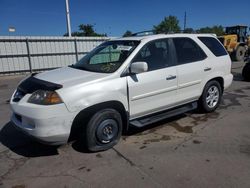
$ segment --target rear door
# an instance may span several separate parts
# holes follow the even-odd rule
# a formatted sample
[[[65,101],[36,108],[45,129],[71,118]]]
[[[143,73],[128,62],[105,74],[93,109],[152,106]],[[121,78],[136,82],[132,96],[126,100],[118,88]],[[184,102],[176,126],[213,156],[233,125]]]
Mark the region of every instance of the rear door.
[[[177,96],[176,100],[177,104],[181,104],[189,102],[198,99],[201,93],[202,81],[205,77],[206,72],[212,71],[208,61],[206,61],[207,56],[199,46],[193,39],[186,37],[173,38],[173,43],[175,47],[176,55],[178,84]]]
[[[143,73],[138,74],[129,76],[127,78],[129,94],[130,113],[131,119],[156,112],[170,107],[174,105],[176,101],[177,87],[177,75],[176,68],[173,63],[172,53],[169,47],[169,39],[162,39],[147,43],[137,54],[132,62],[137,62],[142,61],[147,62],[148,66],[148,71]]]

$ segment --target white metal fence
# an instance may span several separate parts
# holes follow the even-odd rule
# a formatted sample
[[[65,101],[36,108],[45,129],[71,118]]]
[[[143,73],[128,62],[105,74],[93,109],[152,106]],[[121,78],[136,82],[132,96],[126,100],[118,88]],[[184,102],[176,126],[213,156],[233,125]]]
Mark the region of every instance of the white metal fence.
[[[110,39],[106,37],[46,37],[18,37],[0,36],[0,75],[5,74],[12,74],[24,72],[42,71],[69,65],[74,63],[95,47],[101,43]]]

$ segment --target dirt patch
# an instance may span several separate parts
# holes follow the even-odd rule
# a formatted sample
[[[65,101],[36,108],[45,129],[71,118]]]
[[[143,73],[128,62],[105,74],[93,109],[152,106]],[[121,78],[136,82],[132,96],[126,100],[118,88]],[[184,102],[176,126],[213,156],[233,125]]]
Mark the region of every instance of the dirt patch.
[[[194,145],[195,144],[199,144],[202,143],[201,141],[197,140],[193,140]]]
[[[103,158],[103,156],[99,153],[95,155],[97,156],[95,157],[99,158]]]
[[[11,187],[13,188],[25,188],[26,186],[22,184],[23,185],[15,185]]]
[[[172,122],[168,123],[168,126],[170,126],[177,130],[178,131],[184,133],[193,133],[193,129],[192,128],[194,127],[190,126],[182,126],[176,122]]]
[[[147,143],[158,142],[171,140],[170,136],[166,135],[161,136],[160,138],[156,138],[144,140],[144,143]]]
[[[201,123],[207,122],[209,119],[216,119],[218,118],[220,114],[219,113],[215,111],[216,112],[204,114],[200,114],[198,117],[197,114],[190,114],[190,116],[188,116],[194,120],[190,123],[193,124],[193,126],[196,126],[200,124]]]
[[[240,153],[242,153],[248,155],[250,158],[250,145],[240,145],[239,149]]]
[[[86,167],[84,166],[77,169],[80,170],[86,169]]]
[[[8,88],[8,85],[6,84],[1,84],[0,87],[0,89],[4,89]]]
[[[232,92],[225,92],[222,98],[221,104],[219,108],[222,109],[226,109],[230,107],[237,106],[241,106],[241,104],[239,100],[239,99],[248,98],[249,96],[245,94],[244,95],[244,90],[249,90],[250,88],[250,87],[248,87],[244,88],[235,90]]]
[[[142,146],[138,149],[144,149],[148,146]]]

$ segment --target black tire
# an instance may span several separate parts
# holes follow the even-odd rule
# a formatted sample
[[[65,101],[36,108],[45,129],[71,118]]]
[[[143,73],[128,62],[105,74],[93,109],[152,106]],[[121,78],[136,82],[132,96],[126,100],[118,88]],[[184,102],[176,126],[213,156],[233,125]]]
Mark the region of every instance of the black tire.
[[[246,53],[246,50],[244,46],[239,46],[236,51],[235,53],[235,57],[237,61],[243,61],[245,57]]]
[[[118,143],[122,133],[122,119],[120,113],[113,109],[104,109],[94,114],[90,119],[84,131],[84,137],[86,149],[93,152],[106,150],[111,148]]]
[[[245,81],[250,81],[250,63],[249,63],[245,64],[245,65],[242,71],[242,75]]]
[[[214,80],[208,82],[205,86],[202,94],[199,100],[199,109],[203,112],[211,112],[215,111],[218,106],[219,106],[221,100],[222,92],[221,86],[218,81]],[[211,94],[209,94],[213,92],[213,91],[217,93],[218,94],[214,94],[214,96]],[[208,99],[209,95],[211,96],[210,98],[211,100]],[[216,96],[218,97],[216,100]],[[209,101],[211,102],[208,102]]]

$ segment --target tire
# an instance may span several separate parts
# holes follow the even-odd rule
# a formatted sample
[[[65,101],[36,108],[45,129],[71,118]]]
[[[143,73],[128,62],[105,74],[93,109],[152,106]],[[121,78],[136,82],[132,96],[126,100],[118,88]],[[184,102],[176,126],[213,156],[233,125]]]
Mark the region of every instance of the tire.
[[[120,113],[113,109],[104,109],[94,114],[90,119],[87,125],[83,135],[84,136],[85,144],[87,150],[92,152],[103,151],[111,148],[118,143],[122,133],[122,119]]]
[[[222,94],[222,90],[220,85],[218,81],[216,81],[215,80],[208,82],[205,86],[202,95],[199,100],[199,109],[203,112],[211,112],[215,111],[218,106],[219,106],[221,99]],[[210,95],[210,99],[208,99],[209,97]]]
[[[236,51],[235,53],[235,57],[237,61],[243,61],[245,57],[246,53],[246,50],[244,46],[239,46]]]
[[[250,63],[249,63],[245,64],[245,65],[242,71],[242,75],[245,81],[250,81]]]

